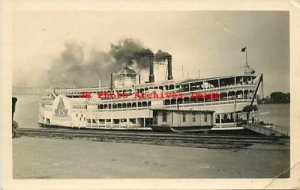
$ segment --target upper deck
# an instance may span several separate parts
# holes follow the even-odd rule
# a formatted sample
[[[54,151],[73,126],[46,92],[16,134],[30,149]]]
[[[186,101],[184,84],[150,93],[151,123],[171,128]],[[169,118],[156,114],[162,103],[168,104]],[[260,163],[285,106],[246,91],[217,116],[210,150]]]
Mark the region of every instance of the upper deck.
[[[151,83],[147,83],[139,84],[120,88],[100,87],[102,88],[97,87],[93,88],[61,88],[49,89],[47,93],[51,93],[56,96],[59,95],[64,95],[71,98],[79,98],[83,92],[89,92],[93,94],[96,94],[101,91],[126,93],[130,96],[135,92],[145,92],[156,89],[162,91],[169,91],[180,92],[184,93],[194,91],[203,91],[207,92],[212,91],[217,91],[228,90],[238,88],[250,88],[254,86],[255,82],[256,76],[248,75],[239,75],[237,76],[230,76],[207,78],[198,78],[179,80],[171,80]]]

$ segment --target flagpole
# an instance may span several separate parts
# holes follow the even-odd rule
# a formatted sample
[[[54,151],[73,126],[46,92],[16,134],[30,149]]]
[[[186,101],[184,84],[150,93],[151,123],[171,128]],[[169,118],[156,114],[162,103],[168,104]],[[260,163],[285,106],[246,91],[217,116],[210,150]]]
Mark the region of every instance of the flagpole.
[[[245,49],[246,53],[246,71],[248,75],[249,73],[249,69],[248,60],[247,49],[248,49],[246,45],[246,51]]]
[[[242,47],[242,52],[245,52],[246,54],[246,64],[244,74],[249,74],[249,69],[250,71],[248,63],[248,56],[247,47],[246,45],[243,49]]]

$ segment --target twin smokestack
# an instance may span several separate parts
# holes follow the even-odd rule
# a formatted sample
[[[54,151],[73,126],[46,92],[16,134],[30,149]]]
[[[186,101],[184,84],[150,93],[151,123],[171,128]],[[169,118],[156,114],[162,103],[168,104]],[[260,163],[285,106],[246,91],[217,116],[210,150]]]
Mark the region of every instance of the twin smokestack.
[[[149,69],[149,83],[151,83],[155,82],[154,69],[154,55],[153,53],[148,55],[150,68]],[[172,72],[172,57],[173,56],[169,55],[164,59],[167,59],[167,64],[168,76],[168,80],[172,80],[173,79]],[[111,78],[110,85],[112,91],[113,85],[113,73],[111,73],[111,75],[110,80]],[[141,82],[140,76],[139,75],[139,85]]]
[[[149,70],[149,83],[153,83],[155,81],[154,72],[154,62],[153,64],[154,59],[154,55],[152,54],[150,55],[149,56],[150,67]],[[168,75],[168,80],[172,80],[173,79],[172,72],[172,56],[170,55],[165,59],[167,59],[167,63]]]
[[[154,62],[153,64],[154,59],[154,55],[152,54],[150,54],[148,58],[149,58],[150,65],[149,72],[149,83],[153,83],[154,81]]]
[[[172,80],[173,79],[172,72],[172,56],[171,55],[167,57],[168,67],[168,80]]]

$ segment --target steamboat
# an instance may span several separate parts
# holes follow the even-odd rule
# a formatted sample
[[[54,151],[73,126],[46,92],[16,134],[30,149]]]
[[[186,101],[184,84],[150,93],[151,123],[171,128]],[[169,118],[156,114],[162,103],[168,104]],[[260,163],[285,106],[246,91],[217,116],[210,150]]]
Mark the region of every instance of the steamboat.
[[[166,59],[167,80],[163,81],[155,81],[154,70],[154,54],[147,56],[149,64],[149,80],[141,84],[141,76],[134,70],[126,66],[118,72],[111,74],[110,85],[106,87],[86,88],[56,88],[48,89],[45,96],[41,100],[39,106],[39,124],[43,127],[56,127],[87,128],[113,130],[155,130],[159,131],[185,129],[193,130],[210,129],[213,131],[230,131],[243,130],[242,122],[253,123],[257,121],[257,103],[256,96],[259,85],[262,81],[262,77],[255,76],[255,72],[248,64],[246,58],[246,64],[244,73],[240,75],[224,76],[208,78],[197,78],[177,80],[173,80],[172,69],[172,57],[170,54]]]

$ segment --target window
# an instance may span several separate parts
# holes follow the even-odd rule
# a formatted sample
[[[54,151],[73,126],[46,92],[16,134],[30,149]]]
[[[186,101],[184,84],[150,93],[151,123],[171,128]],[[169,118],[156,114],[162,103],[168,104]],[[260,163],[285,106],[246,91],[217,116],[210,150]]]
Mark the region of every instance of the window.
[[[196,114],[194,113],[193,112],[192,117],[193,122],[196,122]]]
[[[207,114],[204,114],[204,122],[207,122]]]
[[[187,84],[183,86],[183,91],[189,91],[189,84]]]
[[[185,122],[186,122],[186,113],[183,113],[182,116],[182,121]]]
[[[167,112],[163,112],[162,115],[163,115],[162,120],[163,122],[167,122]]]

